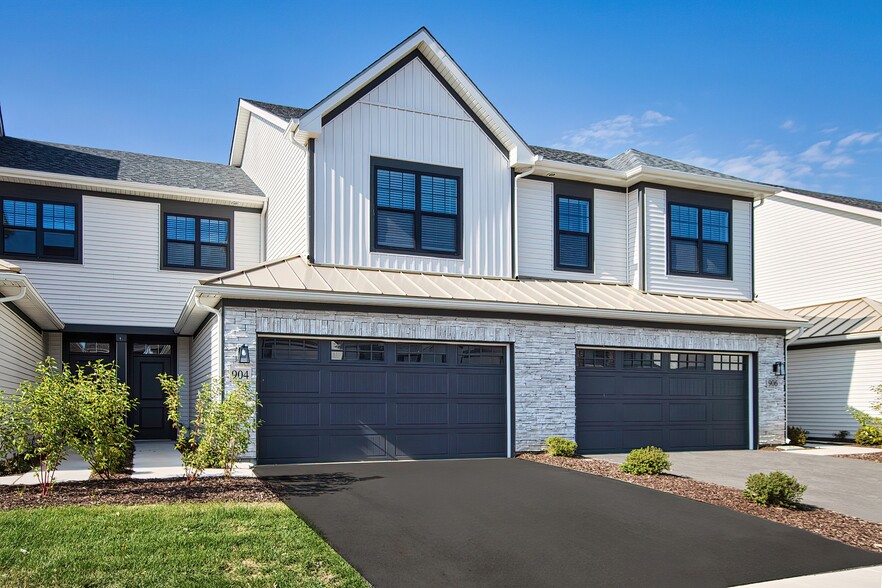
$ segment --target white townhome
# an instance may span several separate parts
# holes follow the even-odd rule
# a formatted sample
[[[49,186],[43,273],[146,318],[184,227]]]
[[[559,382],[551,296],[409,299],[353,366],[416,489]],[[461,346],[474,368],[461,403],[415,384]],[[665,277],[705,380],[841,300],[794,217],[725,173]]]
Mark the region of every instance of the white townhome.
[[[527,145],[428,31],[420,29],[312,108],[296,108],[240,99],[229,167],[0,138],[0,185],[8,234],[0,256],[17,265],[7,273],[29,281],[30,304],[58,317],[29,315],[22,300],[8,303],[14,315],[47,343],[48,353],[73,362],[100,355],[118,360],[141,403],[139,423],[160,422],[153,375],[172,370],[186,375],[192,391],[207,378],[235,374],[257,386],[263,423],[248,457],[267,463],[376,459],[503,456],[539,448],[550,434],[570,437],[586,452],[618,451],[654,443],[666,449],[752,448],[782,441],[785,434],[784,341],[807,321],[754,300],[754,204],[778,189],[632,150],[610,159]],[[73,237],[67,260],[54,259],[61,225]],[[20,290],[14,283],[0,282],[4,297]]]

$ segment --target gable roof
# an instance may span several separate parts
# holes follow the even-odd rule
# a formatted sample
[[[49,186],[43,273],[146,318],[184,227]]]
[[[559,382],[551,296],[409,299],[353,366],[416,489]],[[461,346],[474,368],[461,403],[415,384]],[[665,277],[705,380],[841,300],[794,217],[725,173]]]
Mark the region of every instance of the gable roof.
[[[175,329],[188,334],[202,322],[194,301],[204,297],[214,304],[224,296],[241,299],[298,301],[395,307],[401,311],[408,308],[424,308],[494,312],[569,317],[781,329],[804,326],[804,319],[759,302],[715,299],[645,293],[630,286],[623,285],[542,279],[520,279],[459,276],[399,270],[313,265],[299,255],[203,279],[194,289]]]
[[[882,334],[882,303],[866,297],[862,298],[797,308],[790,311],[809,320],[812,324],[800,336],[794,344],[816,343],[822,340],[873,338],[878,339]]]
[[[242,100],[255,106],[286,121],[291,121],[300,119],[309,109],[276,104],[250,99],[242,98]]]
[[[882,202],[866,199],[842,196],[782,186],[783,189],[789,192],[830,202],[861,208],[878,212],[882,212]]]
[[[180,159],[122,151],[27,140],[7,136],[0,138],[0,177],[4,169],[50,173],[76,177],[132,183],[249,196],[263,196],[262,192],[241,169],[223,164]]]

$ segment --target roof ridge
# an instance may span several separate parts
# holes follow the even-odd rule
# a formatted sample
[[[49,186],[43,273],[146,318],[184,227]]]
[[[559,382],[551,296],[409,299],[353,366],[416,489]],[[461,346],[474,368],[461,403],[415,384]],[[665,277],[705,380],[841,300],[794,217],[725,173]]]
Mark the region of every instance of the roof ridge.
[[[870,298],[858,296],[856,297],[814,304],[805,305],[797,307],[792,307],[786,310],[793,312],[797,310],[827,306],[846,304],[846,303],[860,301],[871,301],[877,304],[881,304]]]

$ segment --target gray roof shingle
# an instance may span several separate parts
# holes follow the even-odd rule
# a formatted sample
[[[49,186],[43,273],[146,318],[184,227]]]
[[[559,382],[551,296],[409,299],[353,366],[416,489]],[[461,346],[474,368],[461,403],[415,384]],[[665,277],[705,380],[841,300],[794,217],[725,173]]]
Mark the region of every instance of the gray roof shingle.
[[[862,208],[870,210],[882,212],[882,202],[872,200],[842,196],[793,188],[789,187],[782,187],[787,191],[828,201]]]
[[[530,148],[535,154],[550,160],[581,165],[611,169],[607,164],[604,158],[584,153],[531,145]]]
[[[309,109],[281,105],[243,98],[243,100],[274,115],[286,120],[300,119]]]
[[[68,145],[6,137],[0,137],[0,167],[63,174],[83,177],[132,182],[180,188],[194,189],[257,196],[264,196],[262,192],[242,169],[223,164],[179,159],[120,151]]]

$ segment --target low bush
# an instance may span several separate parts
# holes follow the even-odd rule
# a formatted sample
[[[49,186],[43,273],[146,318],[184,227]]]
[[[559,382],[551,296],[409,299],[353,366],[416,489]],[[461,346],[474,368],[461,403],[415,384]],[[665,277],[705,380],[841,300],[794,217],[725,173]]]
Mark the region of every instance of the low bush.
[[[882,445],[882,427],[869,425],[860,427],[855,434],[855,441],[858,445],[869,446],[877,446]]]
[[[577,447],[576,442],[559,436],[553,436],[546,439],[546,446],[548,454],[553,456],[570,457],[574,457]]]
[[[834,439],[838,441],[843,442],[847,440],[850,434],[850,432],[846,430],[841,430],[833,435]]]
[[[744,497],[750,501],[765,506],[781,506],[794,509],[800,501],[806,489],[805,485],[798,483],[797,479],[780,471],[774,471],[768,474],[762,473],[752,474],[747,478]]]
[[[787,431],[787,436],[791,445],[802,446],[806,444],[808,431],[797,426],[788,426]]]
[[[630,452],[623,463],[620,467],[621,471],[631,474],[640,475],[658,475],[671,468],[670,458],[668,454],[658,447],[649,446],[643,448],[635,449]]]
[[[8,394],[4,391],[0,391],[0,475],[22,474],[31,470],[33,465],[27,456],[33,453],[32,437],[28,433],[30,427],[27,414],[17,394]]]

